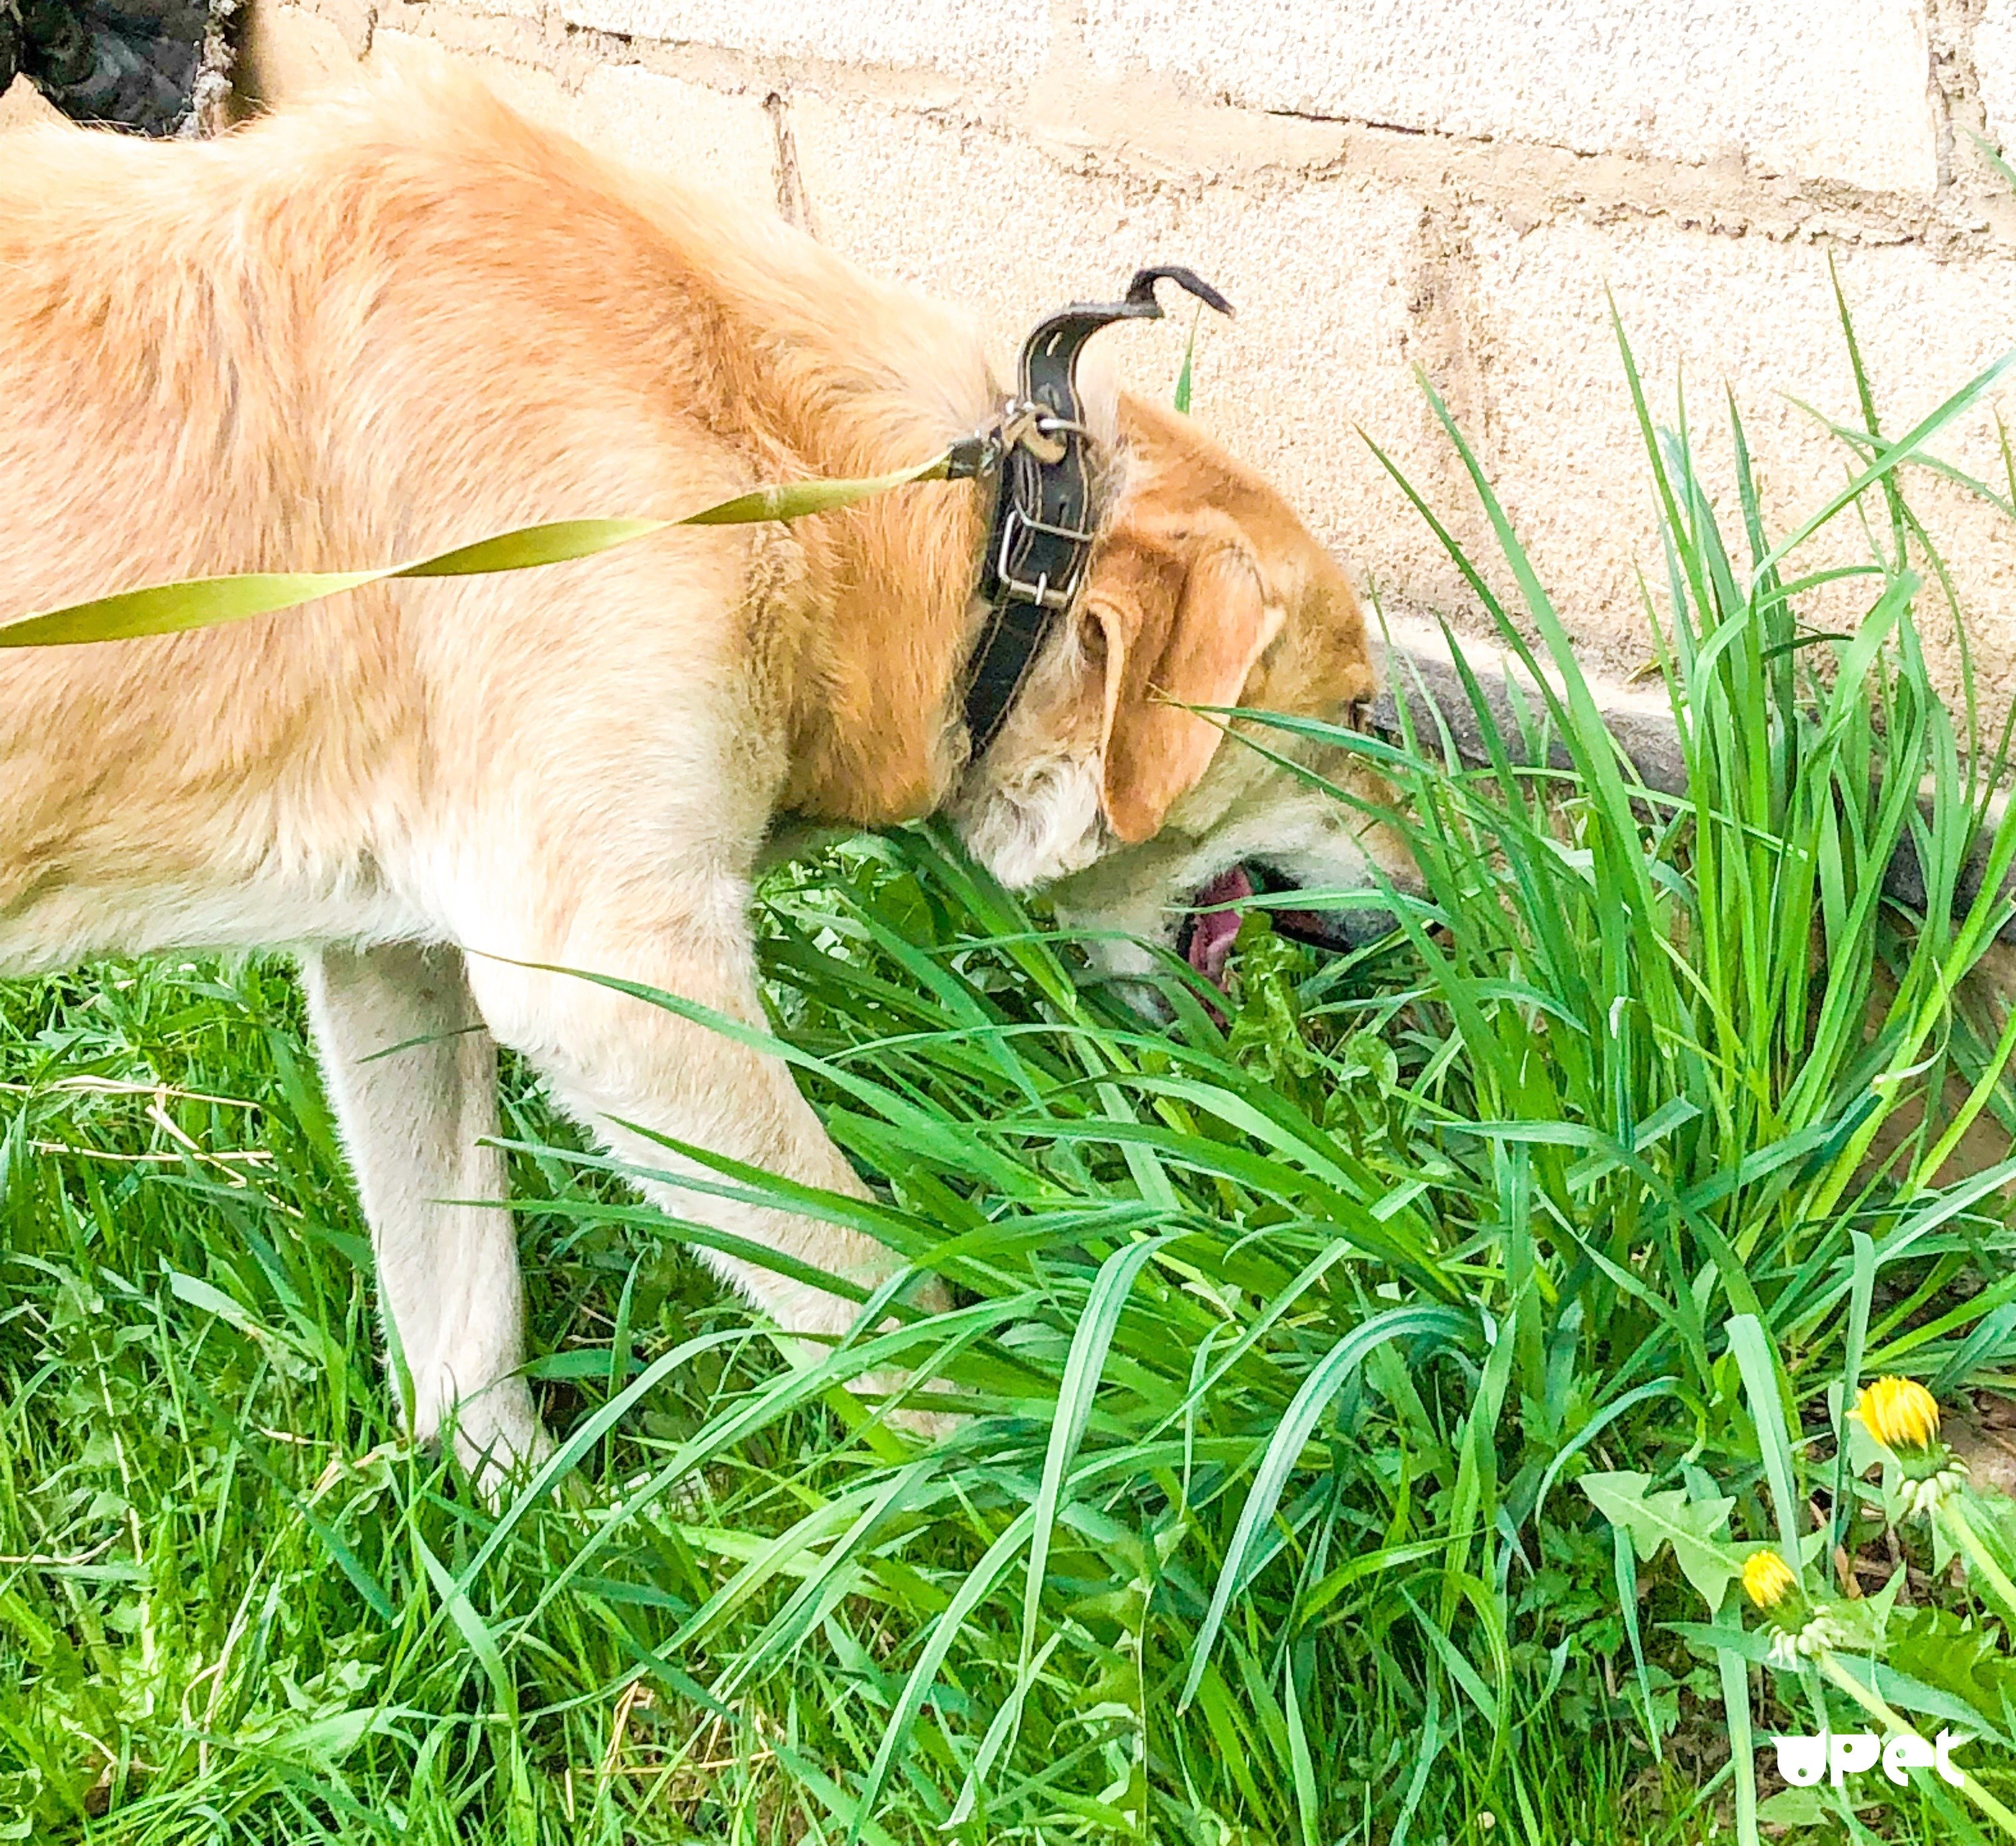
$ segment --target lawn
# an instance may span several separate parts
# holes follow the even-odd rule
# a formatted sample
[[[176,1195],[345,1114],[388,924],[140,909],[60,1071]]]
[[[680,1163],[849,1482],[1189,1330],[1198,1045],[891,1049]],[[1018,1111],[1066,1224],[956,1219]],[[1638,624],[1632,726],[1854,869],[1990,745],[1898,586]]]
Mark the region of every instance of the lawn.
[[[1985,376],[1906,436],[1843,429],[1845,488],[1802,526],[1766,532],[1733,415],[1734,503],[1712,506],[1685,427],[1665,433],[1639,399],[1664,549],[1646,603],[1687,768],[1679,793],[1644,786],[1611,737],[1546,592],[1453,426],[1500,549],[1488,564],[1454,552],[1502,639],[1552,678],[1465,757],[1422,703],[1399,738],[1352,737],[1390,779],[1423,889],[1369,894],[1400,927],[1354,955],[1323,956],[1247,919],[1220,1016],[1170,957],[1156,1023],[1089,978],[1079,950],[926,828],[854,841],[772,879],[761,912],[774,1031],[880,1203],[823,1200],[952,1284],[956,1306],[931,1318],[878,1298],[830,1356],[789,1362],[694,1258],[713,1234],[643,1207],[519,1072],[506,1071],[507,1119],[540,1392],[561,1452],[505,1507],[490,1509],[399,1434],[374,1335],[370,1254],[283,966],[164,960],[1,988],[0,1839],[106,1842],[1183,1841],[1326,1846],[1331,1841],[2000,1839],[2016,1788],[2016,1527],[1988,1495],[1915,1491],[1939,1456],[1848,1416],[1866,1380],[1908,1376],[1948,1405],[2016,1376],[2015,1159],[1956,1175],[1947,1157],[1971,1126],[2011,1146],[2015,1018],[1968,977],[2003,922],[2016,826],[1995,820],[2007,726],[1935,696],[1917,626],[1960,618],[1908,491]],[[1967,1788],[1933,1774],[1782,1787],[1767,1732],[1964,1732]],[[840,1385],[896,1362],[943,1380],[969,1416],[935,1448],[898,1431]],[[1862,541],[1852,571],[1802,578],[1823,527]],[[781,1182],[722,1166],[720,1186],[776,1200]],[[1251,721],[1226,748],[1269,748],[1281,729]],[[1923,898],[1885,895],[1904,851]]]

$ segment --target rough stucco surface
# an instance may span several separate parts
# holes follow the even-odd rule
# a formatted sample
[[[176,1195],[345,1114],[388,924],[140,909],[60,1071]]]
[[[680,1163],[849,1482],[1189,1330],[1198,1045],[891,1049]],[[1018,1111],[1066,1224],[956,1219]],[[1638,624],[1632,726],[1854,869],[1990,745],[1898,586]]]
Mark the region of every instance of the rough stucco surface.
[[[2016,0],[1989,0],[1974,34],[1972,50],[1989,135],[2007,152],[2016,140]]]
[[[1827,268],[1808,250],[1756,239],[1697,240],[1658,225],[1604,232],[1580,224],[1519,231],[1497,214],[1479,214],[1470,228],[1476,314],[1492,329],[1492,367],[1524,382],[1520,390],[1495,393],[1483,448],[1544,578],[1620,611],[1636,599],[1636,570],[1657,573],[1650,485],[1606,303],[1587,283],[1600,274],[1615,294],[1637,360],[1649,372],[1655,416],[1675,425],[1681,386],[1712,494],[1730,515],[1737,506],[1726,389],[1733,390],[1759,475],[1767,529],[1778,536],[1794,529],[1845,478],[1850,452],[1821,420],[1856,421],[1854,388]],[[1888,435],[1901,434],[2009,348],[2016,325],[2007,264],[1936,261],[1914,246],[1896,244],[1836,252],[1836,266]],[[2009,645],[2016,636],[2016,530],[1973,496],[1919,474],[1909,482],[1912,500],[1949,556],[1964,561],[1973,606],[1986,617],[1984,699],[2005,707],[2016,692]],[[1939,453],[1979,478],[2002,473],[1993,414],[1983,409],[1964,418],[1936,446]],[[1852,520],[1799,555],[1802,570],[1867,561]],[[1928,653],[1952,684],[1959,662],[1950,624],[1930,596],[1919,608]],[[1808,600],[1805,613],[1828,626],[1850,621],[1870,597],[1858,583]]]
[[[1042,70],[1049,38],[1047,13],[1030,0],[562,0],[563,16],[572,24],[674,43],[691,43],[778,57],[932,67],[963,73],[1026,79]]]
[[[704,178],[710,189],[733,194],[765,211],[776,208],[776,154],[774,131],[756,98],[725,94],[707,86],[631,66],[599,67],[587,72],[577,94],[572,113],[575,131],[594,137],[612,152],[643,164],[664,160],[668,150],[677,150],[681,167]]]
[[[1586,659],[1620,675],[1647,657],[1638,574],[1662,581],[1647,474],[1608,315],[1614,298],[1660,420],[1673,422],[1682,384],[1708,484],[1734,529],[1736,507],[1725,392],[1741,405],[1773,531],[1788,531],[1839,487],[1849,455],[1820,419],[1851,419],[1856,403],[1829,275],[1838,274],[1892,436],[2016,343],[2016,199],[1971,139],[2016,137],[2016,0],[1555,0],[1520,9],[1461,0],[895,0],[875,6],[792,0],[257,0],[248,64],[265,100],[294,96],[390,60],[445,53],[473,65],[517,105],[625,157],[786,215],[866,265],[970,309],[1005,373],[1026,326],[1061,300],[1111,293],[1143,261],[1187,261],[1226,290],[1240,314],[1199,327],[1196,414],[1280,484],[1402,627],[1445,617],[1473,637],[1487,632],[1477,600],[1366,444],[1370,437],[1503,581],[1475,498],[1415,379],[1425,375],[1477,448]],[[1908,480],[1964,596],[1986,703],[2016,694],[2016,529],[1959,488],[1921,473]],[[1183,314],[1103,340],[1100,350],[1136,389],[1168,391],[1190,326]],[[2000,479],[1994,414],[2016,426],[2016,394],[1998,387],[1939,442],[1939,453],[1974,474]],[[1950,688],[1960,656],[1931,596],[1921,599],[1928,647]],[[1816,621],[1852,618],[1854,580],[1806,607]],[[1853,563],[1848,524],[1796,567]]]
[[[1111,74],[1139,68],[1178,73],[1232,102],[1265,110],[1361,120],[1457,135],[1542,141],[1587,153],[1624,151],[1695,163],[1730,157],[1766,170],[1838,178],[1869,189],[1928,192],[1936,182],[1936,124],[1930,101],[1926,9],[1915,0],[1537,0],[1522,6],[1485,0],[1399,5],[1388,0],[1245,0],[1229,13],[1220,0],[1088,0],[1085,39],[1096,68]]]

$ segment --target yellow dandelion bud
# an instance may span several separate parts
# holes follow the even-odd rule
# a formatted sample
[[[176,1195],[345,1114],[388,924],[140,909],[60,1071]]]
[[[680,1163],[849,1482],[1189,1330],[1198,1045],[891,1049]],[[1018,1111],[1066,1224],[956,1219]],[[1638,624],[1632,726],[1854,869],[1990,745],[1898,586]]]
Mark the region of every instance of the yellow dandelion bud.
[[[1874,1438],[1894,1452],[1928,1448],[1937,1438],[1941,1420],[1938,1402],[1917,1381],[1888,1376],[1877,1380],[1861,1390],[1855,1412]]]
[[[1742,1571],[1743,1588],[1754,1604],[1768,1612],[1778,1608],[1797,1585],[1797,1578],[1776,1550],[1766,1549],[1755,1552],[1745,1560]]]

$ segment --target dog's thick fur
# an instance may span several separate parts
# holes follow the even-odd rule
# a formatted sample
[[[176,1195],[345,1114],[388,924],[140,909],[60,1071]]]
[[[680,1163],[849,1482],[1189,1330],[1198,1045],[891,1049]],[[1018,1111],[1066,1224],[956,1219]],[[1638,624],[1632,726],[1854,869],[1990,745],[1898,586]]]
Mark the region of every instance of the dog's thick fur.
[[[416,1434],[432,1435],[456,1404],[464,1452],[497,1464],[536,1453],[542,1439],[520,1364],[520,1290],[495,1132],[495,1045],[514,1047],[617,1153],[662,1169],[669,1157],[632,1123],[848,1193],[862,1189],[780,1063],[644,1002],[535,965],[606,972],[759,1021],[745,905],[766,839],[795,821],[875,826],[944,809],[981,858],[1018,886],[1053,880],[1069,915],[1166,938],[1192,890],[1256,851],[1318,883],[1352,879],[1364,858],[1339,811],[1168,698],[1335,715],[1373,690],[1363,624],[1346,581],[1274,493],[1177,416],[1105,394],[1110,516],[1087,596],[983,762],[967,768],[957,683],[981,614],[971,599],[985,498],[973,484],[923,484],[795,525],[675,531],[596,560],[503,578],[386,585],[297,612],[171,639],[0,653],[0,973],[52,969],[100,953],[237,944],[297,949],[326,1071],[373,1234],[383,1300],[416,1384]],[[408,557],[542,518],[680,513],[759,482],[880,473],[927,457],[989,416],[999,393],[973,331],[956,315],[870,279],[787,226],[621,167],[518,118],[470,81],[440,71],[274,117],[213,144],[159,146],[56,127],[10,136],[0,168],[0,618],[153,581],[233,570],[349,567]],[[889,1254],[864,1236],[663,1186],[668,1203],[864,1283],[891,1273]],[[719,1267],[787,1328],[830,1333],[854,1312],[839,1300],[728,1259]]]

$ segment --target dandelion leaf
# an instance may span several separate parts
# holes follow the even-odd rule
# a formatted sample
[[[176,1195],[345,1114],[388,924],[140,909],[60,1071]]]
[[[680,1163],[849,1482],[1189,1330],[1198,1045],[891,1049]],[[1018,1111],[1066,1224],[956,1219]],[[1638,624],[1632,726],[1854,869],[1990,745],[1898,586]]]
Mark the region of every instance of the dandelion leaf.
[[[1585,1475],[1578,1484],[1607,1519],[1629,1535],[1640,1562],[1650,1564],[1663,1546],[1669,1545],[1684,1575],[1705,1600],[1711,1613],[1719,1608],[1729,1584],[1741,1571],[1731,1544],[1721,1537],[1734,1500],[1719,1495],[1696,1500],[1680,1488],[1650,1493],[1651,1477],[1640,1471],[1622,1470]]]

